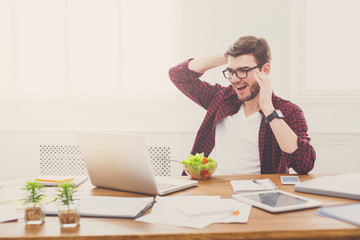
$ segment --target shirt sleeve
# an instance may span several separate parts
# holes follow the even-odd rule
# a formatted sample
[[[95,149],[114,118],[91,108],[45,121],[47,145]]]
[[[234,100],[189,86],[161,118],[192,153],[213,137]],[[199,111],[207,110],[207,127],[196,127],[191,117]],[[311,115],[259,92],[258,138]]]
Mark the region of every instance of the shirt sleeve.
[[[290,116],[287,117],[287,122],[289,126],[294,132],[297,136],[297,142],[298,148],[292,153],[287,153],[283,152],[283,156],[286,163],[287,162],[289,168],[291,167],[299,174],[306,174],[312,170],[314,166],[314,163],[316,158],[316,154],[314,149],[310,143],[310,138],[307,133],[308,127],[303,113],[301,109],[296,105],[292,110]]]
[[[203,74],[193,71],[188,68],[188,63],[193,59],[190,59],[173,67],[169,71],[169,75],[170,79],[177,88],[184,94],[192,100],[204,108],[207,109],[215,95],[219,91],[224,87],[218,84],[212,85],[206,82],[199,79]]]

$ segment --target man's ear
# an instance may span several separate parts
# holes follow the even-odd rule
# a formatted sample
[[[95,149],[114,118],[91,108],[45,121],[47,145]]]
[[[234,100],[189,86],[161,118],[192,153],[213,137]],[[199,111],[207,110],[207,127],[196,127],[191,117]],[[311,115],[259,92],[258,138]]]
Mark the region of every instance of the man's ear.
[[[264,73],[268,75],[270,72],[270,65],[271,64],[267,63],[263,65],[262,70]]]

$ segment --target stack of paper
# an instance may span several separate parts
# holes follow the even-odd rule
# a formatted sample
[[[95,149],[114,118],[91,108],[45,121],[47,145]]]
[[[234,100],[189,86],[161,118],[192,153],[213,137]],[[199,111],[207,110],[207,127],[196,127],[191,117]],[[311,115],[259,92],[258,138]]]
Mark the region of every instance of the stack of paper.
[[[262,179],[242,180],[231,180],[230,182],[235,193],[239,193],[252,192],[261,191],[276,190],[277,188],[270,179],[266,178],[268,179]]]
[[[324,216],[329,217],[348,222],[360,226],[360,203],[356,203],[352,204],[348,204],[335,206],[319,208],[317,214]]]
[[[185,227],[189,227],[201,229],[213,223],[224,223],[233,222],[246,223],[250,214],[251,206],[232,199],[221,199],[220,196],[176,196],[164,197],[156,196],[156,202],[153,207],[151,213],[137,219],[135,220],[144,222],[153,223],[172,225]]]

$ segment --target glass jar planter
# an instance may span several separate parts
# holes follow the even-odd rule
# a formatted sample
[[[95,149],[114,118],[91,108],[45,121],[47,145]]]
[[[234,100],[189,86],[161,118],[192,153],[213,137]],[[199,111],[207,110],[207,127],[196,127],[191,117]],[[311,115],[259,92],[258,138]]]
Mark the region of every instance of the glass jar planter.
[[[77,204],[71,204],[69,205],[60,205],[58,209],[58,214],[60,226],[63,228],[73,228],[77,227],[80,223],[80,216],[78,208],[79,208]]]
[[[24,212],[25,224],[30,225],[38,225],[42,224],[45,220],[45,216],[44,205],[43,203],[25,203],[24,206]]]

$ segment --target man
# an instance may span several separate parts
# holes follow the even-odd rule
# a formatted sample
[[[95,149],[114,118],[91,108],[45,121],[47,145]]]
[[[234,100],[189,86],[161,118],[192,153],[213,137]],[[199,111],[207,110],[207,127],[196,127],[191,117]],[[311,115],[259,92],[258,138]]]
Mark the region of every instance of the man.
[[[270,72],[270,62],[271,56],[270,49],[266,40],[252,36],[246,36],[238,39],[225,53],[197,59],[190,59],[170,69],[169,73],[171,81],[175,84],[178,89],[195,102],[207,110],[206,115],[198,132],[191,154],[204,152],[208,156],[218,161],[217,174],[287,174],[292,167],[298,174],[306,174],[313,168],[316,155],[307,133],[308,128],[302,110],[296,105],[275,95],[272,90],[268,76]],[[199,79],[205,71],[226,64],[227,68],[223,72],[224,76],[231,83],[227,88],[218,84],[212,85]]]

